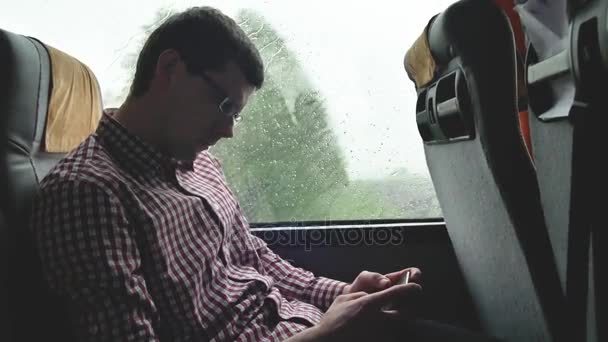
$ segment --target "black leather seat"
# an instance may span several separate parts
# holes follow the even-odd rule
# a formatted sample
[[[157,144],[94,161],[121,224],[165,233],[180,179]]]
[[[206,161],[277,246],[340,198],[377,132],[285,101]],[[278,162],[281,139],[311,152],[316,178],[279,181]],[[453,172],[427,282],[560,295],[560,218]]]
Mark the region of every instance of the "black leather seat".
[[[0,278],[0,341],[11,341],[10,330],[12,323],[9,309],[8,308],[10,298],[7,287],[8,274],[3,274]],[[11,211],[8,204],[8,199],[3,195],[0,199],[0,269],[4,271],[8,269],[8,259],[7,216]],[[0,144],[0,194],[4,194],[9,193],[6,164],[6,148],[5,144]],[[6,137],[6,126],[5,117],[0,114],[0,141],[5,141]],[[0,93],[5,93],[4,85],[0,85]]]
[[[12,341],[69,341],[64,309],[59,299],[51,296],[43,277],[35,248],[28,229],[28,222],[30,215],[31,203],[38,190],[39,183],[48,172],[64,155],[63,153],[48,153],[44,151],[44,137],[48,106],[52,87],[52,66],[46,46],[35,39],[0,30],[0,109],[0,114],[5,122],[7,139],[6,152],[1,155],[8,165],[8,180],[11,190],[2,193],[2,200],[11,204],[12,210],[11,217],[7,221],[2,248],[8,249],[3,253],[8,253],[8,261],[7,270],[1,273],[8,289],[9,305],[3,305],[0,309],[13,319]]]

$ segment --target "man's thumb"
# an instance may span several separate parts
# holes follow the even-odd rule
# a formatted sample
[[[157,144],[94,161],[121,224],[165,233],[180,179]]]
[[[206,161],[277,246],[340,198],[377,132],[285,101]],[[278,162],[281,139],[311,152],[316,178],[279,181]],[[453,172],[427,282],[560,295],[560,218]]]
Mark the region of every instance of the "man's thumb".
[[[391,283],[390,279],[389,279],[386,277],[382,277],[380,281],[379,282],[380,288],[383,289],[387,288]]]
[[[419,285],[414,283],[412,283],[405,285],[398,285],[392,286],[387,289],[365,296],[364,299],[367,301],[371,308],[375,308],[379,309],[385,305],[390,304],[396,300],[402,298],[419,293],[422,289]]]

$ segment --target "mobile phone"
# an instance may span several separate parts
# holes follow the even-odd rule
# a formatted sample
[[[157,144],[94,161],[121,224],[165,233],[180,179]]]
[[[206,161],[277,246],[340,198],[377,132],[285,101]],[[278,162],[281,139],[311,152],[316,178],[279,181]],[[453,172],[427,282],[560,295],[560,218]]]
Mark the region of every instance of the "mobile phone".
[[[399,283],[399,284],[404,285],[409,283],[410,271],[407,271],[402,278]]]
[[[407,271],[399,281],[398,284],[400,285],[404,285],[409,283],[410,273],[410,271]],[[383,307],[384,312],[385,311],[389,311],[394,309],[393,305],[387,305]]]

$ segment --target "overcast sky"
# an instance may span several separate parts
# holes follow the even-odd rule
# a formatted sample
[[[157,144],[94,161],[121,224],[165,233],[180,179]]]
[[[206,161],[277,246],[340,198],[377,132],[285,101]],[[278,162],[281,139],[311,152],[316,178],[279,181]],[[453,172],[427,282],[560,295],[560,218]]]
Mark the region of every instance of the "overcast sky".
[[[288,46],[298,57],[311,80],[326,98],[331,122],[348,163],[350,175],[354,178],[375,178],[389,175],[402,167],[416,173],[428,174],[421,141],[416,127],[414,111],[416,98],[413,85],[407,77],[402,63],[405,52],[422,31],[431,16],[442,11],[455,0],[424,0],[420,1],[394,0],[357,1],[349,0],[271,0],[175,1],[155,0],[139,1],[117,0],[90,1],[86,0],[0,0],[0,28],[35,37],[78,58],[90,67],[97,76],[104,94],[117,93],[127,77],[120,63],[124,56],[140,37],[142,26],[151,22],[158,7],[172,7],[177,10],[194,5],[212,5],[232,16],[241,8],[255,9],[264,16],[285,39]]]

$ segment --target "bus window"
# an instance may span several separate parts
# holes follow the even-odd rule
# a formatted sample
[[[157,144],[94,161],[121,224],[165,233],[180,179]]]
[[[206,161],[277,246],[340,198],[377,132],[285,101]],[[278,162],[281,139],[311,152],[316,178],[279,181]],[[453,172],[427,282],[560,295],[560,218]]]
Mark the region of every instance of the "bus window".
[[[253,39],[261,52],[266,68],[266,83],[252,99],[236,129],[235,138],[221,142],[211,150],[222,160],[226,175],[251,222],[291,222],[310,221],[438,218],[442,215],[427,168],[414,117],[416,95],[411,83],[402,71],[402,57],[431,16],[446,8],[453,0],[419,2],[414,6],[406,1],[379,0],[372,3],[354,3],[350,1],[279,1],[216,0],[204,2],[235,18]],[[25,0],[11,3],[11,9],[0,13],[3,29],[35,37],[80,59],[94,71],[100,82],[105,107],[118,107],[126,97],[139,51],[147,34],[174,11],[201,4],[197,1],[131,1],[107,0],[83,4],[74,0]]]

